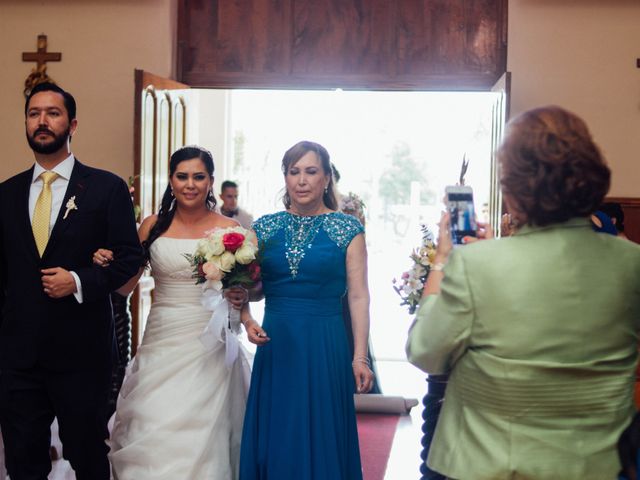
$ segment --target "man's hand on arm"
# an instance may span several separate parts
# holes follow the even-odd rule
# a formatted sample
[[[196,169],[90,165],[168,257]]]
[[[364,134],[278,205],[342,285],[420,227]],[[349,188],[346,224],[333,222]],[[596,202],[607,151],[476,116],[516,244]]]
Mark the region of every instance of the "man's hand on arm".
[[[77,286],[74,276],[69,271],[59,267],[55,267],[41,270],[42,276],[42,283],[45,294],[52,298],[61,298],[77,292]]]

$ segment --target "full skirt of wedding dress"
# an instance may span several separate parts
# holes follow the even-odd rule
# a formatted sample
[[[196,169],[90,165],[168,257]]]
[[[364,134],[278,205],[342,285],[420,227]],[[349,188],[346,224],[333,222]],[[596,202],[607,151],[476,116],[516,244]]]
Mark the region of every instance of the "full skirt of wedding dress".
[[[155,300],[148,318],[143,340],[129,369],[119,396],[111,439],[111,460],[114,480],[228,480],[237,478],[242,427],[250,372],[250,358],[241,346],[239,356],[230,368],[224,365],[225,353],[224,343],[220,343],[212,350],[207,350],[199,338],[212,314],[200,305],[202,290],[190,280],[161,278],[156,283]]]

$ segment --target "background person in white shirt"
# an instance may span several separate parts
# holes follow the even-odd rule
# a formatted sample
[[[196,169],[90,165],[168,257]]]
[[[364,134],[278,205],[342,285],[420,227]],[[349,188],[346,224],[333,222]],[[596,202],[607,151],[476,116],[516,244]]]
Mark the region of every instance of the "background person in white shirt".
[[[238,207],[238,185],[234,181],[227,180],[222,183],[221,187],[220,198],[222,202],[220,209],[220,213],[239,222],[242,227],[249,229],[253,221],[253,216],[242,209]]]

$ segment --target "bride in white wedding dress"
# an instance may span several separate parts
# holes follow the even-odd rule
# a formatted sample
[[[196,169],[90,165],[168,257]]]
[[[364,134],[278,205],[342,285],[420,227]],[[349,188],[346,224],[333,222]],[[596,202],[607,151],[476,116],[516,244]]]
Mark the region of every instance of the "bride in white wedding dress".
[[[225,344],[220,342],[211,351],[199,340],[212,314],[201,305],[202,289],[192,277],[192,268],[183,254],[194,253],[198,239],[209,229],[236,226],[236,222],[212,211],[213,160],[209,152],[198,147],[183,147],[172,155],[170,163],[170,181],[159,214],[145,219],[140,228],[140,237],[147,252],[155,285],[154,298],[142,342],[128,371],[119,396],[110,443],[111,449],[110,457],[114,480],[230,480],[238,477],[239,454],[250,367],[247,353],[241,346],[239,355],[230,367],[225,366]],[[94,255],[94,261],[104,266],[109,264],[112,253],[101,249]],[[137,281],[136,277],[119,291],[131,290]]]

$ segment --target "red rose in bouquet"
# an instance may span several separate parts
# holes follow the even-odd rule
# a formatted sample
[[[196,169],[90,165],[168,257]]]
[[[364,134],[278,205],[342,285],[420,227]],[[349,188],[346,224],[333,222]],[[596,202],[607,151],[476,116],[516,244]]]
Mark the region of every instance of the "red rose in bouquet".
[[[223,243],[225,250],[229,251],[233,253],[240,248],[243,244],[245,240],[245,236],[240,233],[234,232],[226,233],[223,237]]]
[[[206,275],[203,268],[204,264],[204,262],[200,262],[196,264],[196,271],[193,273],[199,277],[204,278]]]
[[[261,268],[259,264],[260,263],[254,262],[250,264],[249,263],[248,269],[250,278],[255,282],[259,282],[261,275]]]

